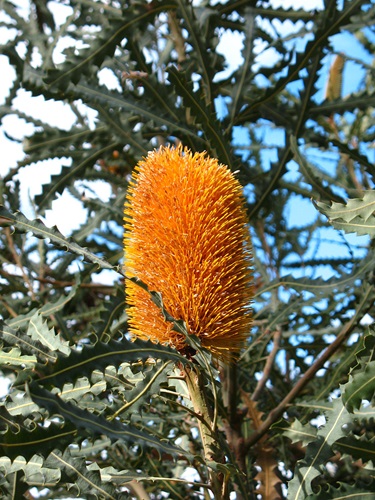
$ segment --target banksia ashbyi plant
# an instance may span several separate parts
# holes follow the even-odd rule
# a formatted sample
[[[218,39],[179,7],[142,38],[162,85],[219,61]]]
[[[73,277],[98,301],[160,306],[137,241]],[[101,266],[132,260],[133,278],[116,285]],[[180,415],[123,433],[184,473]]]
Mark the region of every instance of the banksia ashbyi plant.
[[[211,351],[215,357],[229,359],[241,349],[249,333],[251,321],[250,303],[252,298],[251,249],[241,186],[228,168],[204,153],[192,153],[189,149],[163,147],[151,153],[135,167],[125,208],[125,268],[127,277],[137,277],[146,284],[150,290],[161,292],[165,309],[174,318],[185,322],[188,334],[193,334],[199,338],[203,347]],[[173,330],[173,324],[164,319],[160,309],[152,302],[148,293],[132,281],[127,280],[127,291],[130,332],[137,337],[168,344],[183,352],[186,345],[183,335]]]

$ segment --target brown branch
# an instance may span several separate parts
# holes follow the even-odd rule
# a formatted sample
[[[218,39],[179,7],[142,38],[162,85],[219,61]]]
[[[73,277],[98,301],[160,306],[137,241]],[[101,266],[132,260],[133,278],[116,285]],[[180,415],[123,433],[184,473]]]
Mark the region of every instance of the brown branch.
[[[141,483],[136,480],[132,480],[131,482],[125,483],[126,487],[130,489],[137,497],[138,499],[143,500],[148,500],[151,498],[150,497],[145,489]]]
[[[74,281],[69,281],[57,280],[48,277],[44,278],[40,277],[34,277],[33,280],[45,284],[49,284],[56,288],[62,288],[74,286],[77,283]],[[114,287],[114,285],[110,285],[98,283],[81,283],[79,288],[96,289],[102,289],[106,292],[111,291]],[[20,278],[21,276],[10,273],[0,269],[0,275],[6,278]]]
[[[31,297],[34,301],[35,297],[35,296],[32,284],[28,276],[25,271],[20,257],[15,247],[10,228],[6,227],[4,230],[6,237],[8,243],[9,249],[11,252],[15,263],[20,270],[23,278],[30,292],[31,296]]]
[[[235,362],[222,367],[220,376],[222,381],[223,395],[223,399],[224,405],[227,409],[227,418],[222,420],[228,444],[235,456],[236,462],[242,472],[246,473],[246,465],[245,456],[243,452],[243,446],[244,440],[242,432],[242,424],[245,413],[239,410],[237,402],[238,398],[238,383],[237,366]]]
[[[342,157],[343,162],[346,164],[348,174],[358,192],[358,195],[361,196],[364,190],[364,188],[360,182],[359,181],[354,169],[354,163],[350,156],[346,154],[343,154]]]
[[[286,408],[301,392],[319,370],[323,367],[325,363],[338,349],[350,334],[357,323],[359,315],[373,290],[373,287],[369,287],[355,313],[353,317],[344,326],[334,342],[328,346],[322,354],[297,382],[295,386],[279,404],[277,407],[272,410],[264,421],[260,428],[255,431],[245,442],[244,448],[246,453],[248,452],[250,448],[266,434],[272,424],[282,415]]]
[[[170,11],[168,17],[168,22],[170,30],[171,36],[172,41],[173,39],[174,46],[178,56],[178,63],[180,64],[186,60],[186,52],[185,41],[183,37],[181,27],[175,11]]]
[[[18,315],[10,305],[0,296],[0,301],[8,312],[13,318],[16,318]]]
[[[257,401],[269,377],[272,367],[274,360],[279,349],[281,337],[281,330],[277,329],[274,334],[273,339],[274,344],[272,349],[269,355],[268,355],[261,379],[259,380],[251,398],[253,401]]]
[[[71,286],[73,286],[77,283],[74,281],[62,281],[56,280],[49,278],[35,278],[36,281],[46,284],[51,284],[55,288],[63,288]],[[109,285],[98,283],[81,283],[79,288],[99,289],[103,289],[107,291],[113,289],[114,287],[113,285]]]

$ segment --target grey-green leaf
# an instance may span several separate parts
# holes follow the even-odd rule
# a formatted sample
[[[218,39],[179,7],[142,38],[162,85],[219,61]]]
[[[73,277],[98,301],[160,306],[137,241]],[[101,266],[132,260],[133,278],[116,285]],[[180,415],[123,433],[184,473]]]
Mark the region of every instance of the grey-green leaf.
[[[60,335],[56,335],[53,329],[49,329],[46,320],[45,323],[39,313],[35,313],[30,320],[27,334],[34,340],[37,340],[47,347],[51,351],[57,351],[61,352],[66,355],[70,354],[70,349],[67,342],[62,339]]]
[[[34,236],[44,239],[50,239],[56,246],[64,248],[66,250],[81,256],[87,261],[97,264],[99,268],[106,269],[117,269],[106,261],[100,258],[85,248],[80,246],[70,238],[67,238],[62,235],[56,226],[49,228],[39,219],[31,220],[27,219],[21,212],[17,212],[13,213],[9,211],[4,207],[0,205],[0,226],[12,226],[17,230],[24,232],[32,232]]]
[[[319,211],[327,217],[329,221],[335,228],[344,230],[345,232],[350,233],[355,232],[360,235],[364,235],[368,234],[373,238],[375,235],[375,218],[374,214],[375,208],[375,190],[364,191],[363,198],[359,198],[349,199],[346,205],[341,203],[333,202],[329,205],[325,203],[314,201],[314,204]]]

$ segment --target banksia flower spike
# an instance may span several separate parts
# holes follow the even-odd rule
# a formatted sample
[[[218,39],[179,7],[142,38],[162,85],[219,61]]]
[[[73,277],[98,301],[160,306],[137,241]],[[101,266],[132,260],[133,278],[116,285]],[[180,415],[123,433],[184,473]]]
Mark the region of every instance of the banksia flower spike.
[[[162,148],[149,154],[147,158],[138,164],[133,175],[125,208],[125,268],[127,277],[137,277],[147,284],[149,289],[161,292],[166,311],[176,319],[182,319],[186,324],[188,333],[196,335],[204,346],[216,357],[228,359],[240,350],[249,332],[251,320],[250,304],[252,296],[251,251],[241,186],[227,167],[203,153],[192,154],[190,150],[179,148]],[[151,300],[148,293],[127,279],[127,295],[130,332],[137,337],[168,344],[183,352],[186,343],[182,335],[172,330],[172,324],[164,320],[160,310]]]

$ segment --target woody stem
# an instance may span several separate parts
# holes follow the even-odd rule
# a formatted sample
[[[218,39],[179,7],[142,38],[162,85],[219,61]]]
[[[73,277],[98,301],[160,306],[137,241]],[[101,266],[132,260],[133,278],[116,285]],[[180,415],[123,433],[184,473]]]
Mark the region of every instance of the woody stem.
[[[229,498],[226,491],[226,481],[224,481],[223,474],[218,472],[214,471],[212,467],[213,463],[222,463],[224,458],[219,446],[217,436],[217,429],[213,428],[213,410],[207,399],[203,377],[198,367],[191,368],[185,367],[182,373],[184,377],[195,412],[198,416],[198,426],[203,446],[204,455],[205,461],[208,467],[211,488],[215,498],[222,499]]]

